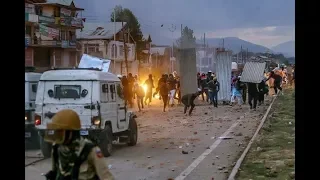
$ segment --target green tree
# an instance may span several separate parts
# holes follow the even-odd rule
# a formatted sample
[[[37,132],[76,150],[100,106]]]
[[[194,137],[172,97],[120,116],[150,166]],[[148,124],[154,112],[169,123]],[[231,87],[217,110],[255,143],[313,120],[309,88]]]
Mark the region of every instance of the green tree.
[[[194,35],[193,34],[193,30],[189,28],[187,26],[185,27],[184,28],[181,33],[181,37],[177,39],[176,43],[177,47],[182,48],[195,48],[196,46],[196,39]]]
[[[180,63],[182,63],[182,61],[186,61],[186,59],[190,59],[192,61],[196,61],[196,39],[194,35],[193,34],[193,30],[189,28],[187,27],[188,26],[184,27],[181,33],[181,37],[177,39],[176,43],[176,47],[178,48],[178,56],[181,60],[180,59]]]
[[[142,33],[141,29],[140,24],[137,18],[130,9],[126,8],[121,7],[123,6],[117,5],[114,9],[110,16],[111,22],[114,22],[114,13],[115,11],[115,18],[116,22],[126,22],[130,32],[130,34],[136,43],[137,47],[136,46],[137,57],[140,61],[141,59],[141,54],[145,44]]]

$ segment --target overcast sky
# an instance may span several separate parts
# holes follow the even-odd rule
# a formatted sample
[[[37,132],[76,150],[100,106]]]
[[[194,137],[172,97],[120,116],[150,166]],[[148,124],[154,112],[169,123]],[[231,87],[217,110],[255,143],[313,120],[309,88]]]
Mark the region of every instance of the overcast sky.
[[[141,25],[143,34],[150,34],[154,42],[158,44],[170,44],[170,39],[180,37],[180,25],[187,26],[193,30],[196,37],[200,39],[205,32],[207,38],[228,37],[238,37],[245,40],[268,47],[271,47],[290,40],[295,40],[295,4],[294,0],[75,0],[76,5],[85,9],[82,16],[87,18],[88,21],[95,22],[106,22],[110,21],[110,15],[115,5],[121,5],[125,8],[131,9],[138,19]],[[169,30],[174,30],[173,34]]]

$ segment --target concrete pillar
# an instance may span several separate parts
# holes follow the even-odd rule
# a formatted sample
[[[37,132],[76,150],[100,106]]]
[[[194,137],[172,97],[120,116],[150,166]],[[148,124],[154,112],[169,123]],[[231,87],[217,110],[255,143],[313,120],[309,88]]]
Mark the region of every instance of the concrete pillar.
[[[177,59],[181,62],[178,62],[179,66],[181,90],[181,94],[182,96],[186,94],[193,93],[197,92],[197,78],[196,59],[196,55],[195,53],[196,51],[194,47],[186,47],[188,48],[183,48],[179,50],[180,58]]]

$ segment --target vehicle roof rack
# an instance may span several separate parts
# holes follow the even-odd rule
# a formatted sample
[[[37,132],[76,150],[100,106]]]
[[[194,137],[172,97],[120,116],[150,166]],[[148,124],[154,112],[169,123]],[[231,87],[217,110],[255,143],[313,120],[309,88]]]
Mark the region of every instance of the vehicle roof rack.
[[[25,72],[35,72],[36,68],[32,66],[25,66]]]

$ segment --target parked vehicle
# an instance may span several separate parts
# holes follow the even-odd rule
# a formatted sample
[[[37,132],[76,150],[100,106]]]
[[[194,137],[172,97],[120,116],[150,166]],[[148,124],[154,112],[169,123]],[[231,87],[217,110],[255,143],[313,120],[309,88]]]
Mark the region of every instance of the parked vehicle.
[[[110,156],[112,152],[112,143],[115,139],[126,143],[131,146],[136,145],[138,136],[136,117],[133,113],[127,109],[123,96],[122,86],[118,77],[111,73],[91,68],[77,68],[75,69],[56,69],[44,72],[41,77],[39,82],[36,100],[36,110],[35,123],[36,127],[39,131],[40,137],[40,144],[42,152],[45,157],[50,157],[51,153],[51,145],[43,140],[44,132],[47,130],[46,125],[57,112],[63,109],[71,109],[77,112],[80,116],[82,128],[80,134],[90,139],[100,147],[105,156]]]
[[[40,147],[38,134],[34,124],[34,120],[35,102],[37,89],[38,81],[40,80],[41,74],[39,73],[34,73],[34,68],[32,67],[26,67],[25,70],[25,149],[39,149]]]

